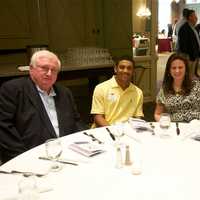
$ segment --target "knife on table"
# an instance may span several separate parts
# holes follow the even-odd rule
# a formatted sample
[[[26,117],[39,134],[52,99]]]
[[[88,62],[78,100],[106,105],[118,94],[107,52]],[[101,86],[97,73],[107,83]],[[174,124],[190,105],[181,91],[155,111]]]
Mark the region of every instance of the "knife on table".
[[[113,141],[115,141],[116,140],[114,135],[112,133],[108,127],[106,127],[106,129]]]

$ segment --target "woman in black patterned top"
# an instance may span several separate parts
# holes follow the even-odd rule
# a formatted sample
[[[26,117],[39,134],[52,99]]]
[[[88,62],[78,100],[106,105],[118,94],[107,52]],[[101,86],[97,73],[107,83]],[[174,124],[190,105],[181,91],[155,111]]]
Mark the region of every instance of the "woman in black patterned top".
[[[172,121],[188,122],[194,119],[200,119],[200,80],[192,80],[190,75],[189,70],[188,60],[184,56],[180,54],[174,53],[169,58],[167,62],[162,86],[157,96],[154,117],[156,121],[159,121],[161,113],[165,112],[169,113]]]

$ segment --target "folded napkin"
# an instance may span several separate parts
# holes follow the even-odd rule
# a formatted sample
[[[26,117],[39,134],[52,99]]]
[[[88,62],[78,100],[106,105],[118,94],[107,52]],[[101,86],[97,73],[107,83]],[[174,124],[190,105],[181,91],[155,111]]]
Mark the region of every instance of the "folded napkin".
[[[197,141],[200,141],[200,135],[196,135],[191,138]]]
[[[149,123],[148,123],[144,120],[136,118],[129,118],[128,122],[131,126],[132,128],[138,131],[152,131],[154,130],[150,127]]]
[[[105,152],[105,150],[103,150],[101,145],[91,143],[87,142],[89,143],[73,143],[69,145],[69,149],[70,149],[82,155],[89,157],[91,157],[98,154]]]
[[[200,120],[195,119],[191,121],[190,122],[189,124],[190,128],[190,132],[191,138],[196,140],[199,141],[200,141]]]

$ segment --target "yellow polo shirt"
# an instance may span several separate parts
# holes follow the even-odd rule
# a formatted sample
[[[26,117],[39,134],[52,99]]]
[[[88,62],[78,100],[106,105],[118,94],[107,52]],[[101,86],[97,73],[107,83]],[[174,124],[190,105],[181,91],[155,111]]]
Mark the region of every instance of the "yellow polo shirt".
[[[94,91],[93,96],[91,112],[91,114],[102,114],[104,115],[106,120],[109,124],[114,124],[112,123],[127,121],[129,117],[142,117],[143,115],[143,94],[141,90],[137,87],[134,84],[130,83],[129,87],[124,90],[118,85],[114,77],[114,75],[112,78],[104,82],[97,85]]]

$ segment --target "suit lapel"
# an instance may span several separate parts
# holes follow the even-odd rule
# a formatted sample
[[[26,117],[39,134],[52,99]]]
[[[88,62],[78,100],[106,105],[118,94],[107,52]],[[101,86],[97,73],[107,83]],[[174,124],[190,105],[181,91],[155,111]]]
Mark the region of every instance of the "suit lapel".
[[[35,85],[30,78],[28,79],[27,80],[27,87],[25,87],[25,91],[30,100],[35,108],[37,109],[40,116],[40,120],[44,122],[44,127],[45,125],[48,131],[52,137],[56,137],[56,134],[53,127],[51,122],[49,118],[45,108]]]

